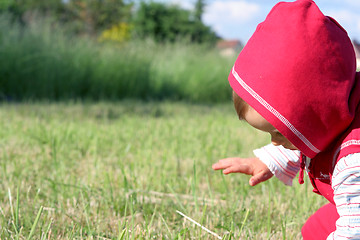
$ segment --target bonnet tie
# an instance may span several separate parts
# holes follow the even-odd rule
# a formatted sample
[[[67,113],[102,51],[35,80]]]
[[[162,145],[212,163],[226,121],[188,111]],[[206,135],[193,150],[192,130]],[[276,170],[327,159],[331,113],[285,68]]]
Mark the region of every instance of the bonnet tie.
[[[304,183],[304,173],[306,157],[303,153],[300,153],[300,166],[299,179],[299,183],[302,184]]]

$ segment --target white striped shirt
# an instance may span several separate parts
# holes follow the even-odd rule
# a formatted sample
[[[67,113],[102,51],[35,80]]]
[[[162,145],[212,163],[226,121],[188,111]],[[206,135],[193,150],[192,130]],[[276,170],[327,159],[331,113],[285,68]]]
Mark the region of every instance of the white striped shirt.
[[[336,223],[336,230],[328,236],[327,240],[334,239],[360,239],[360,153],[355,153],[341,158],[335,167],[332,178],[332,187],[334,191],[334,200],[338,212],[340,216]],[[275,146],[270,144],[259,149],[254,150],[254,154],[269,167],[270,171],[281,181],[287,185],[291,186],[292,182],[300,168],[300,162],[299,160],[300,152],[296,150],[290,150],[286,149],[281,146]]]

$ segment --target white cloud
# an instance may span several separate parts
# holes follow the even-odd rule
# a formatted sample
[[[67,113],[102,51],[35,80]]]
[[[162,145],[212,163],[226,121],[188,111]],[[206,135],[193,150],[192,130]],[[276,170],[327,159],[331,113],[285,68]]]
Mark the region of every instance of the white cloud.
[[[207,5],[204,13],[203,18],[204,23],[212,27],[213,30],[221,36],[228,38],[241,38],[245,39],[249,37],[250,33],[240,33],[245,31],[245,32],[254,27],[254,23],[261,13],[260,5],[243,0],[239,1],[231,0],[227,1],[216,0]]]
[[[348,10],[342,9],[344,10],[332,11],[326,12],[326,14],[336,19],[340,24],[345,26],[346,25],[350,26],[359,23],[360,19],[360,14],[351,12],[352,11]],[[360,30],[360,27],[359,29],[356,30]]]
[[[343,10],[338,10],[326,11],[328,12],[324,11],[325,16],[326,15],[328,15],[334,18],[341,24],[347,24],[351,23],[358,17],[357,15],[352,13],[348,10],[342,9]]]
[[[260,10],[260,5],[244,1],[221,1],[217,0],[208,5],[207,5],[204,16],[204,21],[208,23],[215,24],[218,22],[246,22],[251,20],[258,14]]]
[[[345,0],[345,4],[346,3],[354,7],[360,7],[360,1],[358,0]]]

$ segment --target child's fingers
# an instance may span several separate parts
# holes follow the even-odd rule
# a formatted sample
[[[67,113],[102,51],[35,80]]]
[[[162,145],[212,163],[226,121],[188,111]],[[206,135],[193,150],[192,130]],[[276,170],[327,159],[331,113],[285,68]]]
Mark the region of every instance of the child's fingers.
[[[217,170],[224,169],[224,168],[220,163],[216,163],[212,165],[213,170]]]
[[[230,167],[232,163],[231,164],[231,160],[227,159],[221,159],[223,160],[218,160],[220,161],[212,165],[212,167],[214,170],[218,170],[223,169]]]
[[[245,164],[236,164],[238,165],[233,165],[225,169],[224,169],[223,173],[225,174],[236,173],[241,173],[251,175],[252,173],[250,166],[249,166]]]
[[[271,178],[273,174],[271,172],[267,166],[257,158],[225,158],[227,159],[222,159],[218,162],[212,165],[213,170],[223,170],[223,174],[237,173],[241,173],[254,176],[250,178],[249,183],[252,187],[256,185]]]
[[[250,178],[249,183],[252,186],[254,186],[271,178],[273,175],[272,173],[267,171],[262,171],[264,172],[261,172],[257,174]]]
[[[250,165],[246,162],[246,159],[236,158],[226,158],[228,159],[223,159],[218,161],[220,162],[213,164],[212,168],[215,170],[224,170],[223,172],[224,174],[237,173],[242,173],[251,175],[253,170]]]
[[[254,186],[262,182],[261,179],[262,178],[258,175],[254,175],[256,176],[251,177],[249,181],[249,184],[252,186]]]

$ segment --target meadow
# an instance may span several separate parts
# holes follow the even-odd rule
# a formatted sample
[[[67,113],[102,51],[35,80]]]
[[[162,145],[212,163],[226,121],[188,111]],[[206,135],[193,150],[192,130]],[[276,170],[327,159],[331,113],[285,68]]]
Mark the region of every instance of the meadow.
[[[300,186],[295,178],[293,187],[287,187],[274,178],[255,187],[248,186],[249,177],[238,174],[225,176],[220,172],[213,171],[210,166],[219,159],[232,156],[250,156],[253,149],[269,142],[268,136],[251,128],[238,120],[230,102],[219,104],[187,104],[180,102],[160,102],[118,101],[120,102],[79,103],[73,102],[51,103],[45,102],[1,103],[0,108],[0,239],[218,239],[180,215],[179,211],[225,239],[300,239],[300,228],[307,217],[325,202],[322,198],[311,192],[309,181]]]

